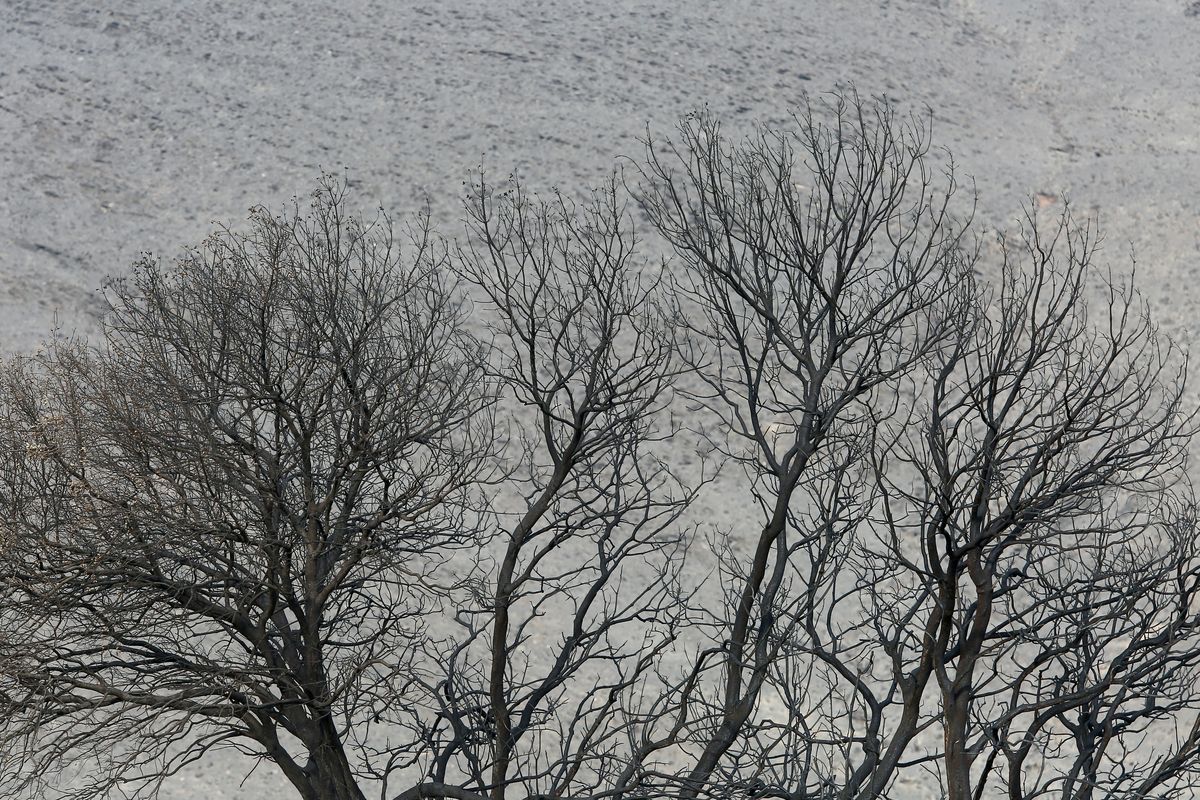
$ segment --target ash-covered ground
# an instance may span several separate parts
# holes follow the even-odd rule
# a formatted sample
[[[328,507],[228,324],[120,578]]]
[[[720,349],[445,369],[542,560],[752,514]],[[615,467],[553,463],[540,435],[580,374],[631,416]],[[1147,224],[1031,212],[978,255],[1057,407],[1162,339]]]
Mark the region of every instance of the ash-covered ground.
[[[862,94],[887,94],[905,110],[933,109],[937,142],[953,152],[960,175],[977,185],[979,228],[1011,225],[1034,194],[1051,206],[1068,197],[1079,214],[1098,216],[1106,237],[1106,259],[1121,271],[1135,252],[1140,284],[1165,329],[1186,343],[1196,325],[1200,252],[1200,5],[1189,1],[901,0],[870,2],[583,3],[493,2],[207,2],[91,4],[37,0],[0,1],[0,352],[32,349],[52,326],[87,333],[100,306],[96,291],[105,276],[122,274],[144,250],[169,258],[210,231],[212,220],[239,222],[254,203],[277,207],[310,189],[321,170],[348,171],[359,208],[381,205],[401,217],[428,201],[440,229],[455,234],[462,178],[479,163],[498,175],[517,172],[536,188],[579,189],[603,179],[623,155],[638,156],[645,133],[668,134],[679,115],[705,105],[732,125],[782,118],[801,96],[853,83]],[[165,798],[291,797],[291,790],[265,765],[240,784],[245,763],[232,755],[216,757],[171,780]]]

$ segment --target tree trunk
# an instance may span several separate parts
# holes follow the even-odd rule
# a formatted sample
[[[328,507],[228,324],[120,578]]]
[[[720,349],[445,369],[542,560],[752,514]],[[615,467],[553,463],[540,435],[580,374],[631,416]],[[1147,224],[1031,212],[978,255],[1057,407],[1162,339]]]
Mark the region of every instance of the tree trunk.
[[[972,800],[972,792],[970,773],[974,757],[966,749],[967,703],[960,698],[946,696],[944,700],[945,706],[945,754],[944,758],[946,774],[947,796],[949,800]]]
[[[359,787],[350,764],[331,720],[325,719],[317,723],[320,734],[320,744],[311,748],[308,761],[296,774],[287,775],[304,800],[367,800]]]

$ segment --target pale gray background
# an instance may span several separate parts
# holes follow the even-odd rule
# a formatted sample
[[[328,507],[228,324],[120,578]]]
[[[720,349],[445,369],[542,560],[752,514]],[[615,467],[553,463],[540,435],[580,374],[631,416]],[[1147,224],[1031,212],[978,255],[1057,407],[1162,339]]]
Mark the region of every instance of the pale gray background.
[[[310,188],[320,169],[348,170],[358,189],[355,205],[409,212],[428,197],[444,230],[455,233],[456,201],[465,172],[482,161],[498,174],[516,170],[536,187],[580,187],[604,177],[618,155],[638,153],[645,128],[664,134],[681,113],[705,104],[731,123],[779,116],[803,94],[853,82],[863,94],[886,93],[906,108],[933,107],[938,141],[953,150],[961,172],[978,183],[981,224],[1010,225],[1032,193],[1068,194],[1079,212],[1098,214],[1107,236],[1106,256],[1121,269],[1136,250],[1141,284],[1167,329],[1186,342],[1196,325],[1200,249],[1200,1],[895,0],[891,2],[588,3],[584,2],[289,2],[85,3],[0,0],[0,352],[33,348],[56,317],[64,328],[87,331],[102,277],[121,273],[145,249],[169,256],[208,233],[211,220],[241,220],[251,204],[278,205]],[[167,797],[290,797],[265,766],[239,790],[237,760],[222,756],[174,781]]]

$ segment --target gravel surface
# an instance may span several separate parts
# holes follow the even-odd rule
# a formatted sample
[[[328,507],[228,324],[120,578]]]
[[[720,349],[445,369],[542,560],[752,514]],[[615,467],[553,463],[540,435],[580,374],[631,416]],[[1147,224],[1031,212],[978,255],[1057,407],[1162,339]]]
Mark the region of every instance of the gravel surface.
[[[1068,1],[906,0],[855,2],[600,3],[466,2],[210,2],[86,4],[45,0],[0,0],[0,352],[30,349],[54,325],[86,332],[99,305],[95,292],[105,275],[121,274],[143,250],[171,256],[208,233],[212,220],[241,220],[251,204],[279,205],[309,189],[321,169],[348,170],[362,208],[380,204],[401,215],[429,201],[436,221],[453,233],[462,177],[480,162],[501,175],[515,170],[536,187],[580,187],[603,178],[621,154],[638,154],[645,130],[667,133],[678,115],[704,104],[731,122],[779,118],[800,96],[852,82],[865,94],[886,93],[906,108],[932,107],[939,141],[954,153],[960,172],[977,181],[980,223],[1007,226],[1036,192],[1101,218],[1113,266],[1124,268],[1134,250],[1141,283],[1166,328],[1186,342],[1200,295],[1200,198],[1200,4],[1181,0]],[[221,755],[172,780],[165,798],[291,797],[280,778],[264,765],[239,787],[244,762]]]

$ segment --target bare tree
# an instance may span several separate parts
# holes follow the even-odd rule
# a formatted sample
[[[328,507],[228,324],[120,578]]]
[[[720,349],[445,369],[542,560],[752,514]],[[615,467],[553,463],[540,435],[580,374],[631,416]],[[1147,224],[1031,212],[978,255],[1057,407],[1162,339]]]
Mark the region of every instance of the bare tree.
[[[944,747],[941,762],[949,798],[964,800],[1003,791],[1011,797],[1139,797],[1179,791],[1194,781],[1197,739],[1192,718],[1200,698],[1196,531],[1184,467],[1194,421],[1183,405],[1186,362],[1156,330],[1131,282],[1093,274],[1098,245],[1091,230],[1064,213],[1049,229],[1030,212],[1017,246],[1002,242],[1003,264],[995,287],[981,294],[968,336],[931,359],[919,418],[896,427],[888,463],[876,470],[887,511],[889,580],[870,584],[888,589],[875,605],[888,621],[877,629],[898,674],[906,663],[927,663],[937,688]],[[1101,302],[1088,307],[1089,276]],[[902,541],[919,543],[919,554]]]
[[[104,765],[72,790],[80,798],[131,786],[150,796],[165,777],[220,745],[275,763],[305,798],[589,798],[887,798],[933,783],[951,800],[1187,796],[1200,775],[1200,557],[1186,457],[1195,422],[1185,403],[1186,358],[1155,328],[1131,281],[1096,270],[1100,250],[1091,229],[1065,213],[1052,224],[1032,211],[991,263],[959,197],[952,161],[932,147],[930,118],[898,115],[892,104],[842,93],[803,107],[788,127],[732,137],[707,113],[685,118],[675,140],[650,140],[632,193],[615,178],[578,202],[479,177],[466,195],[464,236],[447,243],[418,221],[402,251],[385,217],[370,225],[346,215],[340,185],[324,182],[308,215],[253,213],[250,235],[223,230],[171,270],[147,259],[131,281],[114,283],[102,347],[60,338],[6,368],[0,399],[0,786],[35,794],[71,763]],[[638,203],[673,260],[645,257],[625,204]],[[695,518],[693,500],[705,498],[749,509],[726,531]],[[698,441],[726,465],[722,476],[676,463],[683,441]],[[705,534],[713,557],[688,551],[695,532]]]
[[[661,458],[671,383],[678,374],[672,306],[653,270],[643,274],[615,181],[579,208],[561,197],[541,203],[511,183],[498,192],[482,181],[467,200],[468,236],[452,253],[419,224],[405,257],[384,218],[369,226],[345,215],[343,186],[324,182],[309,214],[277,218],[257,209],[249,236],[223,230],[170,272],[147,260],[132,282],[113,285],[103,348],[62,340],[8,368],[4,399],[4,733],[12,787],[36,790],[64,762],[103,764],[75,793],[92,797],[130,784],[151,795],[164,778],[224,743],[277,764],[305,798],[358,798],[372,781],[382,793],[412,777],[401,797],[575,796],[603,785],[628,765],[622,703],[654,675],[655,658],[672,644],[690,609],[676,576],[688,538],[679,518],[697,488],[680,482]],[[467,334],[467,310],[491,311],[483,338]],[[445,282],[454,272],[476,286],[475,306]]]
[[[37,789],[62,761],[85,760],[78,796],[104,796],[121,783],[153,793],[164,777],[226,743],[276,764],[305,799],[361,798],[349,750],[363,720],[392,698],[438,599],[425,588],[448,547],[473,544],[478,486],[494,450],[480,351],[461,331],[462,306],[440,276],[441,261],[426,228],[417,226],[403,249],[384,217],[369,225],[346,215],[341,185],[326,180],[308,210],[279,218],[256,208],[248,235],[222,229],[170,268],[146,258],[131,280],[111,284],[104,342],[99,348],[62,338],[8,366],[3,378],[0,510],[3,539],[0,659],[4,787]]]
[[[861,497],[876,428],[891,410],[899,386],[928,356],[962,336],[960,306],[971,296],[973,253],[963,248],[963,227],[949,214],[955,183],[951,169],[939,176],[929,162],[929,120],[897,119],[891,106],[846,95],[797,116],[792,130],[762,129],[749,139],[731,142],[713,118],[703,115],[684,121],[680,143],[652,144],[641,196],[651,218],[679,255],[690,277],[683,290],[693,314],[691,360],[705,388],[693,395],[721,421],[713,446],[745,467],[748,491],[763,518],[749,556],[730,551],[724,565],[728,612],[716,657],[704,663],[720,672],[710,692],[701,680],[677,712],[695,718],[688,731],[703,747],[683,781],[682,797],[753,791],[774,737],[791,735],[801,723],[827,728],[813,721],[778,719],[762,709],[762,695],[773,680],[793,678],[792,651],[810,662],[831,661],[852,681],[856,673],[833,659],[814,626],[841,598],[831,576],[853,531],[866,521],[870,499]],[[826,780],[807,743],[797,740],[798,751],[779,756],[793,769],[805,763],[812,776],[796,775],[798,797]],[[898,760],[917,725],[906,719],[883,758],[889,764]],[[840,715],[845,709],[824,708],[820,713]]]
[[[851,92],[805,111],[790,131],[761,130],[749,139],[733,142],[708,115],[685,121],[679,143],[652,144],[640,191],[645,206],[688,270],[685,309],[692,313],[690,359],[704,388],[690,395],[718,419],[713,445],[746,469],[745,489],[761,510],[763,524],[748,553],[728,544],[721,563],[728,601],[716,609],[718,637],[674,702],[683,769],[660,784],[659,793],[691,797],[883,798],[914,769],[933,776],[948,797],[1133,797],[1192,786],[1197,768],[1197,582],[1193,504],[1183,482],[1192,418],[1183,408],[1185,361],[1155,327],[1131,283],[1093,274],[1097,245],[1090,229],[1065,214],[1050,229],[1031,212],[1016,248],[1004,243],[996,286],[977,285],[978,247],[949,212],[955,185],[952,166],[932,166],[927,119],[900,119],[886,102],[864,102]],[[1098,278],[1099,315],[1089,316],[1088,280]]]
[[[674,644],[690,608],[677,576],[688,539],[680,518],[704,477],[687,486],[670,471],[659,445],[674,432],[665,417],[677,373],[675,313],[659,275],[640,259],[615,180],[578,205],[558,194],[545,201],[531,196],[513,179],[493,188],[481,175],[466,201],[466,237],[453,258],[456,271],[476,289],[494,345],[487,371],[505,388],[501,429],[507,444],[506,479],[495,492],[505,505],[496,522],[494,551],[483,551],[473,573],[478,580],[454,619],[462,633],[448,639],[432,659],[445,668],[428,692],[436,701],[414,715],[428,742],[420,764],[428,780],[403,797],[435,796],[451,787],[468,789],[480,797],[589,797],[625,784],[634,721],[623,717],[624,701],[652,681],[657,660]]]

